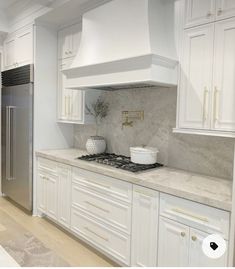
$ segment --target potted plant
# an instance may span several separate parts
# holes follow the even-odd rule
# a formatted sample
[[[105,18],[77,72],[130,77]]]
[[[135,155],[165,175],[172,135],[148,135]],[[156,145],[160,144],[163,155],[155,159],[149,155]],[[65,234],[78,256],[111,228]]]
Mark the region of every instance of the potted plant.
[[[104,137],[98,135],[98,127],[102,119],[103,119],[107,116],[109,109],[109,104],[106,102],[100,97],[99,97],[96,102],[90,105],[91,106],[86,105],[86,112],[94,117],[96,126],[96,132],[94,136],[90,136],[87,141],[86,144],[86,148],[88,153],[91,154],[97,154],[104,153],[106,149],[106,142]]]

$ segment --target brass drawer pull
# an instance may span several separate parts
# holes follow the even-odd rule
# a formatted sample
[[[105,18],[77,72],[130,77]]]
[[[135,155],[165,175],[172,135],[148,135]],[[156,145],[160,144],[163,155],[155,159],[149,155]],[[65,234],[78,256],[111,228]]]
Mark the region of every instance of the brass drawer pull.
[[[110,213],[110,211],[106,209],[100,207],[88,201],[85,201],[85,203],[87,203],[89,205],[94,207],[107,213]]]
[[[175,208],[173,208],[172,211],[173,211],[180,214],[196,219],[204,222],[209,222],[207,218],[192,214],[192,213],[185,211],[181,209]]]
[[[196,242],[197,238],[196,236],[192,236],[191,238],[194,242],[195,240]]]
[[[181,236],[184,237],[186,236],[186,233],[185,232],[181,232]]]
[[[105,237],[98,234],[90,229],[91,228],[85,227],[85,229],[89,232],[102,239],[103,240],[108,242],[109,240],[109,239]]]
[[[99,183],[89,180],[86,181],[95,185],[97,185],[101,187],[109,189],[107,188],[111,188],[112,187]]]

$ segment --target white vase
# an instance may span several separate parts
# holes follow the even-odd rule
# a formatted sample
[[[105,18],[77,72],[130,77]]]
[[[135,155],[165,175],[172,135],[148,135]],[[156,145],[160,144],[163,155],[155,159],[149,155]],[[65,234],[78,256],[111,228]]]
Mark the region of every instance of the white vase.
[[[99,136],[92,136],[90,137],[89,137],[86,143],[86,148],[88,153],[91,154],[97,154],[104,153],[106,149],[106,142],[104,138],[105,137]]]

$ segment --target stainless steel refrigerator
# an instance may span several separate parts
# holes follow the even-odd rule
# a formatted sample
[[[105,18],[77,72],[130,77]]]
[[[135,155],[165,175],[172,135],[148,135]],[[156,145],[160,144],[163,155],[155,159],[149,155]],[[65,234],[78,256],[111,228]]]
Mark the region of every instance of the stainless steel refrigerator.
[[[33,162],[33,65],[27,65],[25,66],[2,72],[2,107],[1,136],[2,146],[1,151],[2,167],[1,171],[2,187],[2,193],[29,211],[32,211],[32,194]]]

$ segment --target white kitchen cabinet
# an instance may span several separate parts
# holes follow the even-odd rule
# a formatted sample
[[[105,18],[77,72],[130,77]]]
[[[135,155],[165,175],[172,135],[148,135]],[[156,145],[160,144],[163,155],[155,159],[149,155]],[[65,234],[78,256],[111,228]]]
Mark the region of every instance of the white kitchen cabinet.
[[[70,221],[71,201],[71,167],[66,165],[58,164],[58,222],[64,226],[68,228],[70,227]]]
[[[37,178],[37,207],[39,211],[41,214],[45,214],[46,212],[46,177],[44,173],[39,170],[38,169]]]
[[[214,55],[214,65],[213,86],[213,103],[212,112],[213,116],[212,123],[212,128],[216,130],[231,131],[235,131],[235,107],[234,103],[235,97],[235,82],[234,78],[235,70],[235,19],[230,19],[217,22],[215,25],[215,32]]]
[[[187,226],[160,216],[159,221],[159,229],[158,252],[158,267],[183,267],[188,266],[189,248],[188,244],[189,240],[189,227]]]
[[[15,55],[16,37],[11,35],[7,37],[4,42],[4,54],[3,52],[4,59],[4,70],[14,68],[16,63],[15,56]]]
[[[215,9],[216,1],[214,0],[185,0],[185,28],[191,27],[207,23],[213,22],[215,19]]]
[[[233,78],[235,70],[235,50],[233,45],[235,41],[235,19],[222,20],[213,24],[208,24],[203,26],[191,28],[184,31],[184,38],[182,51],[179,89],[178,96],[178,116],[176,132],[190,133],[194,133],[233,137],[235,136],[235,109],[234,105],[235,93],[235,83]],[[205,132],[201,132],[203,129]]]
[[[57,214],[58,206],[57,208],[58,190],[58,177],[53,175],[48,175],[50,174],[46,175],[46,214],[51,218],[55,220],[57,220]]]
[[[94,123],[94,118],[86,113],[86,105],[90,106],[89,105],[97,100],[100,95],[100,90],[80,90],[70,89],[66,88],[66,75],[62,72],[64,68],[69,68],[72,62],[73,58],[69,58],[59,62],[58,69],[58,99],[57,97],[58,103],[58,121],[60,122],[76,124],[87,124]]]
[[[193,27],[213,22],[221,20],[230,18],[235,16],[235,1],[233,0],[185,0],[185,22],[184,27],[187,28]]]
[[[145,267],[157,267],[157,257],[158,223],[159,193],[155,191],[145,188],[138,186],[133,186],[133,195],[132,218],[132,231],[131,254],[131,266],[138,267],[136,266]]]
[[[64,59],[76,56],[80,44],[81,34],[81,24],[76,24],[69,27],[63,29],[58,32],[58,59]]]
[[[188,266],[191,267],[226,267],[227,265],[227,250],[225,254],[226,255],[224,255],[218,259],[212,259],[205,255],[203,251],[202,250],[202,241],[203,243],[203,239],[210,235],[206,233],[196,229],[190,228],[189,245],[189,262]]]
[[[228,18],[233,17],[235,16],[235,1],[233,0],[217,0],[216,3],[216,19],[219,20]]]
[[[212,77],[213,51],[213,39],[214,27],[212,24],[203,26],[186,30],[184,36],[183,57],[181,63],[181,74],[179,98],[180,98],[179,107],[179,117],[180,121],[179,124],[181,128],[189,128],[210,129],[210,117],[209,113],[211,89]]]
[[[4,42],[4,69],[6,70],[10,69],[33,63],[33,27],[31,26],[29,27],[27,26],[6,38]]]

